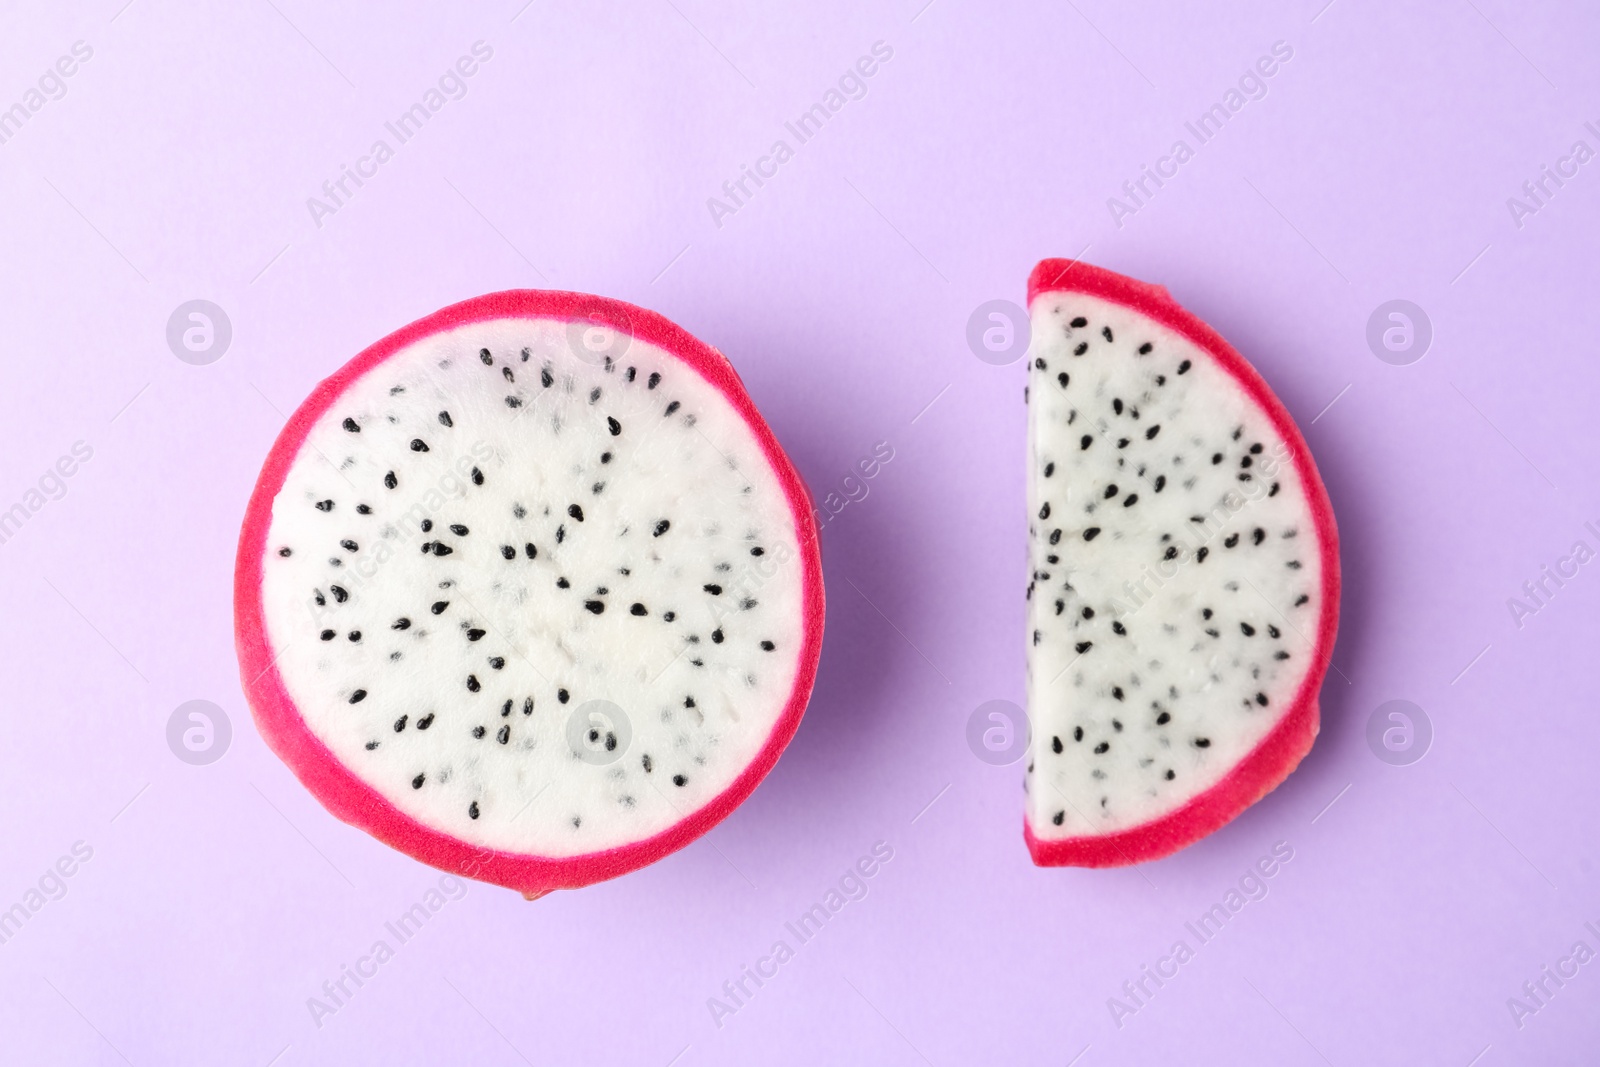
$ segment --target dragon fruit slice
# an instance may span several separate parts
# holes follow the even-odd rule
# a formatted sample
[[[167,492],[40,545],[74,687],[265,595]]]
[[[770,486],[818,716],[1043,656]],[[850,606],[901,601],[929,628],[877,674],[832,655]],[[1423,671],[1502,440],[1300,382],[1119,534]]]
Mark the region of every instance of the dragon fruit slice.
[[[1219,828],[1280,783],[1308,752],[1319,728],[1318,694],[1335,638],[1339,584],[1336,529],[1330,503],[1304,441],[1287,412],[1256,371],[1212,329],[1176,304],[1164,289],[1073,260],[1044,260],[1030,275],[1028,693],[1031,730],[1024,834],[1035,864],[1100,867],[1130,864],[1167,856]]]
[[[625,874],[688,844],[735,809],[771,768],[797,728],[814,681],[824,617],[818,541],[808,493],[725,358],[659,315],[616,301],[562,292],[512,290],[448,307],[377,342],[316,388],[277,438],[248,505],[236,563],[235,616],[243,684],[261,735],[331,813],[426,863],[533,895]]]

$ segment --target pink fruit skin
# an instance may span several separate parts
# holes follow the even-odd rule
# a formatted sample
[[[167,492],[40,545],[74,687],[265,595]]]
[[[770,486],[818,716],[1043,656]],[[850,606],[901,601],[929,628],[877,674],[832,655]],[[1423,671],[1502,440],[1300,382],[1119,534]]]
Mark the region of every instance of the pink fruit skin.
[[[1308,753],[1320,728],[1319,691],[1330,660],[1337,628],[1340,582],[1337,527],[1327,493],[1304,440],[1290,415],[1256,370],[1212,328],[1176,303],[1164,288],[1077,261],[1046,258],[1032,270],[1028,284],[1028,305],[1042,294],[1057,292],[1081,293],[1126,306],[1179,333],[1214,358],[1265,411],[1293,453],[1295,467],[1307,491],[1321,549],[1323,613],[1316,637],[1314,662],[1286,714],[1257,746],[1215,785],[1175,811],[1142,825],[1115,833],[1054,840],[1039,840],[1024,817],[1024,838],[1036,866],[1117,867],[1164,858],[1214,832],[1280,784]]]
[[[819,541],[808,490],[723,355],[658,314],[620,301],[561,291],[513,290],[485,295],[444,308],[377,341],[320,384],[291,417],[274,444],[254,488],[245,515],[237,554],[234,595],[236,642],[243,688],[260,735],[332,814],[397,849],[439,869],[515,889],[531,899],[554,889],[582,887],[636,870],[688,845],[712,828],[745,800],[771,769],[798,728],[811,691],[820,654],[825,612]],[[723,792],[691,815],[656,836],[623,847],[558,859],[479,847],[426,826],[403,813],[343,765],[309,729],[284,687],[264,625],[262,601],[263,562],[274,500],[310,429],[354,381],[405,347],[430,335],[477,322],[507,318],[539,318],[602,324],[656,346],[683,361],[719,389],[750,426],[779,479],[794,517],[803,575],[804,643],[791,696],[760,753]]]

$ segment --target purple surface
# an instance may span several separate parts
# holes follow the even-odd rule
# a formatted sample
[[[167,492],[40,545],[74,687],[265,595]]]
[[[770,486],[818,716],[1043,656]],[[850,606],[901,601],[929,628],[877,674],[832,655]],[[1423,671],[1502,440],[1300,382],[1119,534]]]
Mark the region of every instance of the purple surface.
[[[99,0],[76,13],[42,2],[0,13],[0,108],[19,102],[78,40],[93,53],[0,147],[3,509],[22,503],[26,519],[0,546],[5,736],[0,755],[0,909],[19,903],[80,840],[93,854],[0,948],[0,1058],[17,1063],[948,1064],[1585,1064],[1600,1037],[1600,962],[1531,999],[1523,989],[1582,943],[1600,951],[1594,654],[1600,563],[1591,562],[1521,620],[1507,604],[1581,540],[1600,550],[1594,353],[1600,161],[1533,202],[1521,188],[1598,134],[1600,12],[1581,4],[1335,2],[992,6],[963,0],[741,7],[686,0],[600,5],[506,0],[459,12],[254,0],[231,6]],[[701,842],[642,873],[534,903],[476,884],[401,946],[384,925],[423,897],[439,876],[328,817],[258,740],[240,694],[231,636],[231,559],[246,495],[275,432],[316,381],[370,341],[440,305],[495,288],[546,285],[604,293],[656,308],[728,353],[817,494],[828,494],[882,440],[895,456],[824,532],[831,612],[819,686],[797,740],[748,804]],[[1089,260],[1166,285],[1257,364],[1306,431],[1341,520],[1346,592],[1319,743],[1288,783],[1220,833],[1171,859],[1131,871],[1034,870],[1020,840],[1020,766],[985,766],[965,746],[966,717],[985,700],[1021,700],[1023,651],[1022,367],[980,363],[963,340],[974,307],[1021,293],[1035,259],[1087,251]],[[1368,315],[1394,297],[1425,308],[1435,339],[1419,363],[1389,366],[1367,348]],[[226,310],[233,342],[210,366],[180,363],[164,338],[169,314],[196,297]],[[168,750],[167,718],[192,698],[224,708],[233,742],[219,762],[191,767]],[[1390,766],[1366,742],[1372,712],[1394,698],[1421,706],[1435,735],[1421,762]],[[894,858],[807,944],[784,929],[881,840]],[[480,39],[494,54],[407,144],[384,129]],[[894,54],[807,144],[784,130],[879,40]],[[1294,54],[1206,145],[1185,130],[1279,40]],[[1279,841],[1294,857],[1205,945],[1188,928]],[[395,153],[319,227],[305,203],[382,136]],[[782,137],[794,154],[719,227],[705,202]],[[1106,203],[1182,137],[1196,150],[1175,177],[1119,221]],[[383,938],[397,951],[333,1014],[315,1020],[307,1002]],[[731,1015],[707,1005],[782,938],[795,953]],[[1182,939],[1194,955],[1146,999],[1122,991]],[[94,451],[54,499],[27,493],[80,440]]]

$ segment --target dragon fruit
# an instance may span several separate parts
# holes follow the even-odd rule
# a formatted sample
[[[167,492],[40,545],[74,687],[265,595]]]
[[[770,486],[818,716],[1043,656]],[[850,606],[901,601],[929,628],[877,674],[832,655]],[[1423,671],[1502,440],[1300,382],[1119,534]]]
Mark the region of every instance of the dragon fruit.
[[[1309,751],[1319,727],[1318,695],[1335,637],[1339,586],[1336,527],[1327,495],[1300,432],[1258,373],[1212,329],[1176,304],[1164,289],[1072,260],[1044,260],[1030,275],[1028,505],[1030,510],[1027,679],[1030,731],[1024,835],[1035,864],[1103,867],[1166,857],[1225,824],[1280,783]]]
[[[512,290],[447,307],[377,342],[317,387],[278,436],[248,505],[236,562],[235,615],[242,679],[260,734],[331,813],[426,863],[536,896],[625,874],[688,844],[734,810],[769,771],[798,726],[814,680],[824,616],[818,539],[808,493],[725,358],[659,315],[616,301],[562,292]]]

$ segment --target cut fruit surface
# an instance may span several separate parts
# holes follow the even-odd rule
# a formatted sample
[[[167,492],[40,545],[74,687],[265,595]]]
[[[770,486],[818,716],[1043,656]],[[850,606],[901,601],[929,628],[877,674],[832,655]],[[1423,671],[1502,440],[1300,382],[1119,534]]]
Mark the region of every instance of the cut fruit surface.
[[[262,736],[332,813],[428,864],[536,895],[624,874],[686,845],[734,810],[771,768],[800,723],[820,653],[824,598],[815,525],[806,489],[724,357],[657,314],[617,301],[562,292],[512,290],[450,306],[377,342],[316,388],[277,438],[247,507],[235,574],[236,635],[244,687]]]
[[[1079,262],[1047,259],[1030,276],[1028,677],[1030,732],[1025,837],[1037,865],[1116,866],[1167,856],[1219,828],[1282,781],[1309,750],[1319,728],[1318,694],[1335,639],[1339,586],[1336,528],[1328,498],[1300,432],[1258,373],[1212,329],[1176,304],[1164,289]]]

